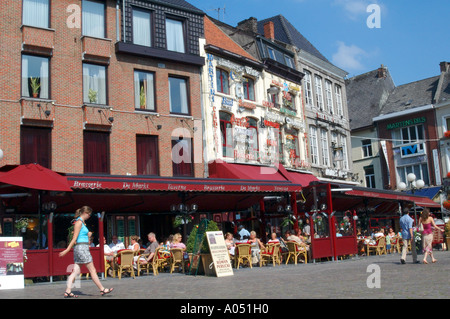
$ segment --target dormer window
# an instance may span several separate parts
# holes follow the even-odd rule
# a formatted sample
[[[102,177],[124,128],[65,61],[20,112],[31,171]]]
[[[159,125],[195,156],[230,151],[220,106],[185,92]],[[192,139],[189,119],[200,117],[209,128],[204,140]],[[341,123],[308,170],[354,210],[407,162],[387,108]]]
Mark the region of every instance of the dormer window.
[[[185,47],[184,34],[183,21],[166,18],[166,40],[167,50],[176,52],[185,53]]]

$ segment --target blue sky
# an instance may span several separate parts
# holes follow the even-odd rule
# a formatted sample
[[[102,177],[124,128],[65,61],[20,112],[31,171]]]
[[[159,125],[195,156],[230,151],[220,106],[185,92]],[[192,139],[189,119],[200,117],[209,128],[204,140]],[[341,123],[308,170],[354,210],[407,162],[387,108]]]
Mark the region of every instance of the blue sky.
[[[238,22],[253,16],[259,20],[280,14],[286,17],[329,61],[348,72],[350,77],[376,69],[382,64],[388,67],[395,84],[399,85],[439,75],[439,62],[450,61],[450,27],[449,23],[450,1],[446,0],[280,0],[273,1],[264,0],[186,0],[190,3],[214,18],[218,18],[217,8],[220,8],[220,20],[235,27]],[[367,12],[367,7],[372,4],[377,4],[380,9],[380,28],[368,28],[367,21],[374,11]],[[225,15],[222,14],[225,6]]]

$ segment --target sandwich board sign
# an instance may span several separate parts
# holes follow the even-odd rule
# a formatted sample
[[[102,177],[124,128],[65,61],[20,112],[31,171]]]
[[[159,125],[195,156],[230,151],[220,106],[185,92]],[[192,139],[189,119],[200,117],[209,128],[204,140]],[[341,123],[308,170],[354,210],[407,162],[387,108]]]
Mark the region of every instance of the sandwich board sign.
[[[13,289],[24,289],[24,271],[23,244],[22,237],[0,237],[0,290]]]
[[[225,243],[224,236],[222,231],[211,231],[206,233],[206,235],[210,250],[215,270],[217,277],[220,277],[233,275],[233,272],[229,256],[228,250]]]

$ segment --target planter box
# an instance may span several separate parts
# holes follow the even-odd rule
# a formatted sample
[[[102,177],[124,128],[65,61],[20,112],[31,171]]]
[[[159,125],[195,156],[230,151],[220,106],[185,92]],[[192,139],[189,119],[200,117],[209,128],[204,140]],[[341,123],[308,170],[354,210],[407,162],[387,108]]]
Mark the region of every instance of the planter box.
[[[201,263],[199,269],[198,274],[203,274],[207,276],[216,276],[215,270],[214,267],[211,269],[210,270],[209,265],[213,262],[211,254],[201,254]]]

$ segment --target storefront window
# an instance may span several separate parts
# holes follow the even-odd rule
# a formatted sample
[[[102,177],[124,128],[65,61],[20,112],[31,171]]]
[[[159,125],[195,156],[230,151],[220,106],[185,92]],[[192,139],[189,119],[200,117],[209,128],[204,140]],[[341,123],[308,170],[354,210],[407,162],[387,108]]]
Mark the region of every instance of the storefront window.
[[[314,232],[314,238],[325,238],[329,237],[329,224],[328,215],[325,213],[317,213],[317,214],[314,218],[313,216]]]

